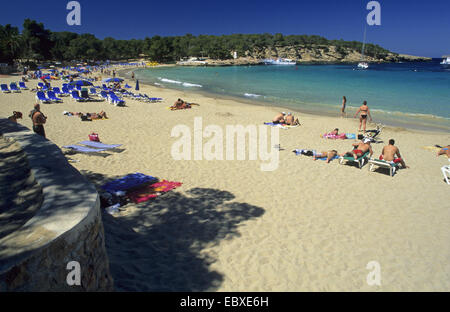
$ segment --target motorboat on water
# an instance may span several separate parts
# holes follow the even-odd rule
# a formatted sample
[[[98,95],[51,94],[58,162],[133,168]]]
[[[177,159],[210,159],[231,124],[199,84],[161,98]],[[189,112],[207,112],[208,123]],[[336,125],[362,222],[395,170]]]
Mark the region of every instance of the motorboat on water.
[[[445,55],[443,56],[443,60],[440,64],[446,67],[450,67],[450,55]]]
[[[366,62],[359,62],[358,65],[358,69],[368,69],[369,67],[368,63]]]
[[[266,65],[296,65],[296,61],[292,61],[291,59],[281,58],[279,58],[275,60],[271,59],[267,59],[263,60],[263,63]]]

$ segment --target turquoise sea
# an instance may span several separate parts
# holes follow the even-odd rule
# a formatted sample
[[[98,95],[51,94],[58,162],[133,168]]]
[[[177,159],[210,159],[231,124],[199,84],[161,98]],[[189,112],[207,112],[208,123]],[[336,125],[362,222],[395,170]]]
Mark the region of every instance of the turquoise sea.
[[[176,89],[210,93],[219,96],[229,96],[250,100],[255,104],[279,106],[310,113],[339,115],[343,94],[347,97],[348,115],[352,115],[365,99],[368,102],[374,121],[396,126],[445,131],[450,131],[450,68],[446,69],[441,66],[437,58],[430,62],[420,62],[393,64],[372,64],[368,70],[357,70],[355,65],[313,65],[279,66],[267,65],[251,66],[203,67],[186,67],[182,66],[139,69],[134,72],[139,81]]]

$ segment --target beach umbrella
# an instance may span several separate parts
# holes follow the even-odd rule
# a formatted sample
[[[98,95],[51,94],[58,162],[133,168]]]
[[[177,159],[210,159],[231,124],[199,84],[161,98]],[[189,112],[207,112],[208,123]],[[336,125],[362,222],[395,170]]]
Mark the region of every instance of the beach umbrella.
[[[106,83],[115,82],[122,82],[125,80],[121,78],[107,78],[102,80],[104,81],[102,82],[108,82]]]
[[[136,80],[136,85],[135,90],[139,90],[139,80]]]
[[[78,80],[77,81],[73,81],[69,84],[71,85],[76,86],[90,86],[94,85],[90,82],[85,80]]]

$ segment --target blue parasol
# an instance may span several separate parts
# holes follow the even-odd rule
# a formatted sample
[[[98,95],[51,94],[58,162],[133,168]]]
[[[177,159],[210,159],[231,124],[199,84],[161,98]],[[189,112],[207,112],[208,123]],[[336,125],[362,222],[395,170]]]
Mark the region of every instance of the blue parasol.
[[[139,90],[139,80],[136,80],[136,85],[135,90]]]
[[[121,78],[107,78],[102,80],[104,81],[102,82],[108,82],[106,83],[115,82],[121,82],[124,80]]]
[[[85,86],[92,86],[94,85],[90,82],[85,80],[76,80],[78,81],[74,81],[70,82],[70,85]]]

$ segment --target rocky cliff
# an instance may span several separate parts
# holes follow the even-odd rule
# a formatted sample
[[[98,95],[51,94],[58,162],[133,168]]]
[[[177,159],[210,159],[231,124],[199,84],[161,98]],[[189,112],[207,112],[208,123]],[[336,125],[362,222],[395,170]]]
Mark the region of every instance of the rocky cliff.
[[[271,47],[263,48],[245,52],[245,57],[240,57],[236,59],[220,60],[206,59],[207,65],[215,65],[219,66],[234,65],[251,65],[260,64],[263,59],[286,58],[297,61],[297,63],[356,63],[362,60],[362,56],[361,52],[350,48],[342,47],[319,45],[311,45],[309,46],[289,46]],[[423,61],[430,61],[431,58],[406,55],[389,52],[383,52],[377,55],[365,55],[364,60],[371,63],[394,62]],[[205,65],[203,64],[185,63],[181,65]]]

